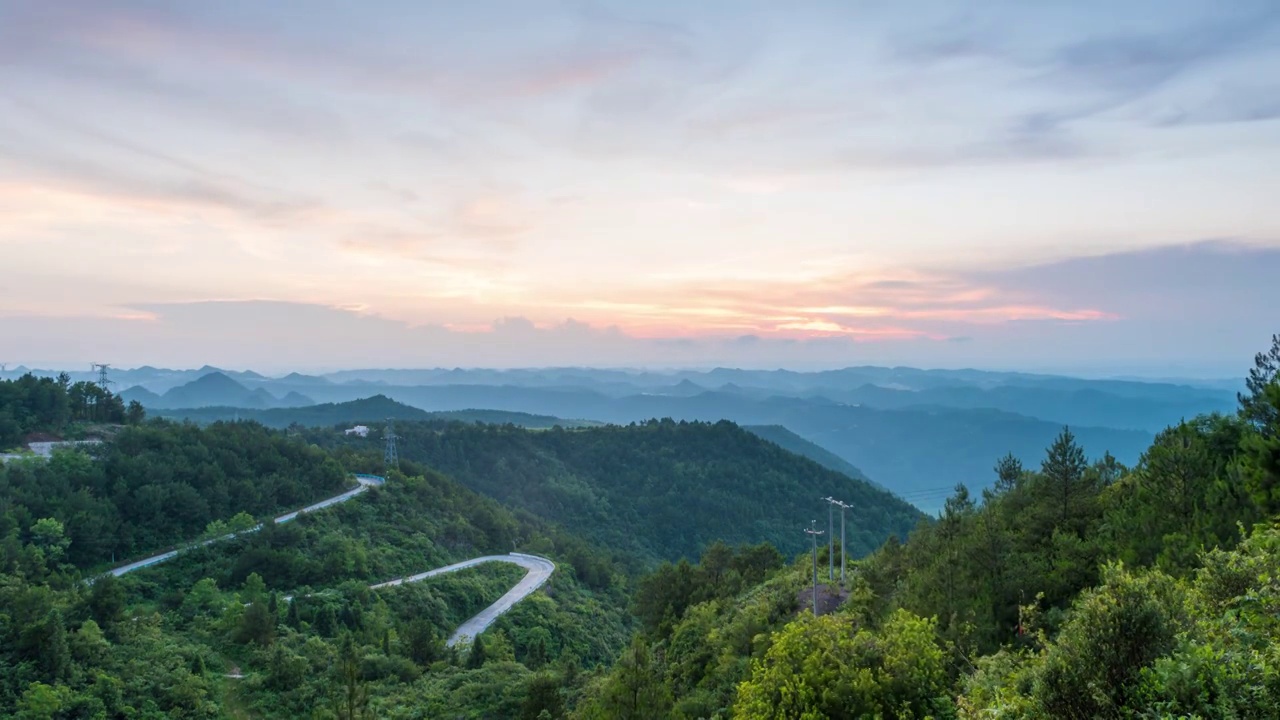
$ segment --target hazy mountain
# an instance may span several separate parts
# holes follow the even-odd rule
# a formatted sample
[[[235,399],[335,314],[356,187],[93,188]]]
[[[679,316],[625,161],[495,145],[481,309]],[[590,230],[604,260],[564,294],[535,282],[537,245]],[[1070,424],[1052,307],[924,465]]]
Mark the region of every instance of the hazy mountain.
[[[271,393],[260,387],[251,391],[247,400],[243,405],[244,407],[257,408],[268,408],[274,406],[278,401]]]
[[[331,381],[326,378],[317,376],[309,376],[294,372],[278,379],[270,380],[271,383],[286,385],[303,385],[326,384],[331,384]]]
[[[584,368],[482,369],[376,369],[343,371],[322,375],[294,373],[274,379],[252,371],[228,371],[208,366],[195,371],[145,367],[128,370],[112,369],[111,376],[117,387],[141,386],[158,394],[217,371],[250,389],[262,387],[278,398],[294,391],[320,402],[340,402],[370,395],[368,388],[406,388],[418,386],[478,386],[588,392],[615,399],[644,394],[694,396],[708,389],[759,399],[780,396],[807,398],[825,397],[842,402],[889,409],[923,406],[997,409],[1060,423],[1158,431],[1170,423],[1202,413],[1234,410],[1239,380],[1188,380],[1184,382],[1160,382],[1125,379],[1091,379],[1039,374],[967,370],[925,370],[913,368],[863,366],[816,372],[742,370],[730,368],[665,372]],[[87,370],[70,373],[73,380],[93,380],[97,377]],[[55,371],[35,370],[36,374],[55,375]]]
[[[1190,396],[1180,400],[1162,399],[1162,392],[1104,385],[1114,392],[1106,392],[1095,386],[1073,387],[1067,384],[1053,383],[1051,385],[1022,387],[1009,385],[987,388],[972,386],[947,386],[915,391],[896,390],[874,385],[865,385],[853,390],[826,389],[817,392],[822,396],[847,403],[890,409],[924,406],[975,409],[996,409],[1073,425],[1092,425],[1131,429],[1158,430],[1194,415],[1209,412],[1231,413],[1237,404],[1234,396],[1227,393],[1183,394]]]
[[[127,403],[135,400],[148,407],[155,407],[159,405],[161,400],[161,396],[141,386],[133,386],[120,393],[122,399]]]
[[[831,452],[803,438],[781,425],[742,426],[746,430],[791,452],[810,459],[829,469],[846,475],[850,477],[868,482],[878,487],[884,487],[867,476],[858,468]]]
[[[171,389],[162,395],[159,405],[165,407],[188,407],[229,406],[250,408],[263,407],[261,396],[219,371],[213,371],[191,382]]]
[[[558,426],[569,428],[590,426],[594,423],[519,412],[468,409],[438,412],[430,412],[394,401],[382,395],[341,403],[312,404],[304,407],[259,409],[226,406],[170,409],[158,409],[153,413],[163,417],[189,420],[202,424],[240,419],[257,421],[269,427],[284,428],[296,424],[311,427],[349,426],[359,423],[380,429],[387,419],[408,421],[425,420],[440,420],[503,425],[508,424],[531,429],[543,429]]]
[[[585,369],[464,370],[416,370],[350,371],[327,376],[340,386],[356,381],[389,383],[388,387],[477,386],[572,392],[586,391],[614,399],[637,395],[694,396],[710,388],[719,388],[719,392],[761,399],[772,397],[827,398],[841,402],[890,409],[918,406],[1003,410],[1058,423],[1157,431],[1179,419],[1209,412],[1234,411],[1237,380],[1223,386],[1198,386],[1161,382],[1142,382],[972,370],[923,370],[912,368],[853,367],[823,372],[763,371],[720,368],[707,371],[643,372]],[[347,400],[354,396],[336,388],[332,394],[319,397],[328,400]]]
[[[296,408],[314,405],[315,403],[312,399],[295,391],[291,391],[278,400],[278,407],[285,408]]]
[[[285,407],[300,407],[315,404],[312,399],[297,391],[289,391],[283,399],[276,396],[263,386],[249,387],[221,372],[214,371],[188,383],[171,389],[158,396],[151,392],[149,400],[139,399],[150,410],[160,409],[222,407],[235,409],[258,410]],[[150,393],[144,388],[131,388],[137,397],[142,398],[142,393]]]

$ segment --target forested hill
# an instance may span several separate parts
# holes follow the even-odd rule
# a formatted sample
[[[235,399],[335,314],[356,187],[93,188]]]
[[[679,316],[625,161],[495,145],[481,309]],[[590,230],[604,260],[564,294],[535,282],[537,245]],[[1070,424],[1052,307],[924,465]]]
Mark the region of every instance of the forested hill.
[[[801,529],[817,516],[818,499],[829,495],[853,504],[847,516],[847,543],[859,556],[872,550],[893,533],[903,538],[923,516],[919,511],[891,494],[787,451],[727,421],[709,423],[662,420],[629,425],[570,430],[530,431],[510,426],[427,423],[397,424],[400,455],[434,467],[481,493],[563,525],[618,551],[632,551],[655,560],[697,556],[706,545],[718,539],[731,544],[770,542],[788,555],[802,550],[807,540]],[[357,439],[319,432],[313,440],[359,445],[381,443],[381,438]]]
[[[1276,718],[1280,698],[1280,341],[1275,335],[1270,351],[1257,356],[1237,413],[1201,415],[1163,430],[1130,469],[1108,455],[1090,462],[1073,434],[1064,428],[1036,462],[1024,465],[1013,453],[992,461],[994,484],[978,494],[958,485],[935,522],[922,525],[904,542],[892,540],[855,565],[845,589],[820,577],[818,617],[814,617],[807,558],[753,588],[725,580],[730,559],[722,548],[704,553],[700,565],[664,565],[639,584],[635,606],[643,628],[610,674],[602,677],[571,717],[577,720],[732,717],[739,720],[794,718],[1176,718]],[[644,712],[632,712],[629,701],[644,697]]]
[[[106,424],[136,423],[141,421],[145,413],[140,403],[130,403],[127,407],[122,398],[92,383],[83,381],[73,383],[65,372],[55,377],[40,377],[27,373],[14,380],[0,380],[0,452],[21,446],[32,434],[75,435],[91,425]]]
[[[118,429],[112,439],[95,448],[58,450],[49,460],[27,459],[0,464],[0,718],[253,718],[342,717],[537,717],[544,708],[558,718],[589,676],[577,669],[613,659],[626,637],[626,576],[602,549],[528,514],[517,513],[409,460],[358,499],[230,540],[192,548],[171,561],[118,579],[110,574],[82,582],[111,562],[251,526],[259,518],[332,496],[350,484],[349,470],[376,469],[381,451],[333,453],[253,422],[217,423],[206,427],[156,420]],[[559,566],[545,590],[527,598],[462,653],[445,648],[444,640],[459,624],[509,590],[521,573],[499,562],[414,585],[371,592],[367,585],[482,555],[504,554],[514,549],[549,557]]]
[[[8,463],[0,467],[0,534],[10,527],[28,532],[37,519],[48,518],[60,522],[66,533],[66,560],[83,568],[136,556],[199,536],[210,522],[225,521],[242,512],[257,517],[300,506],[338,493],[350,483],[345,470],[326,453],[253,424],[219,424],[206,429],[166,423],[149,423],[120,430],[113,440],[93,450],[96,460],[84,452],[56,453],[49,462]]]

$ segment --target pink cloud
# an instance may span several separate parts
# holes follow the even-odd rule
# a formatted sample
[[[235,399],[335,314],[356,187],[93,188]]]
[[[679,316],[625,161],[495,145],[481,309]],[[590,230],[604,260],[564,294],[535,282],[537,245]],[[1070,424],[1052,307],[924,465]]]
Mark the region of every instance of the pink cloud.
[[[1030,292],[1006,290],[993,283],[977,284],[955,275],[890,274],[872,275],[837,271],[817,278],[780,281],[686,281],[657,284],[641,284],[599,292],[594,300],[572,304],[593,322],[608,321],[646,337],[717,335],[740,333],[782,337],[848,336],[862,340],[943,339],[953,336],[956,326],[995,325],[1028,321],[1059,322],[1099,322],[1119,319],[1117,314],[1103,309],[1052,304]]]

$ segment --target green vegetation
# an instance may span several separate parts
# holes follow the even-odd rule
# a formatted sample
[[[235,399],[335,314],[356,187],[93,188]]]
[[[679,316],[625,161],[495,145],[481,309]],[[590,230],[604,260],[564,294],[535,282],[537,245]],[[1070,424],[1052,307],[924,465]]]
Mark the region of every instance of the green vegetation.
[[[9,462],[0,467],[0,539],[12,531],[21,536],[40,518],[54,518],[65,525],[69,542],[66,561],[80,568],[89,568],[142,555],[199,536],[211,522],[228,520],[241,511],[260,517],[336,494],[350,483],[345,470],[324,452],[248,424],[218,424],[206,429],[155,422],[121,429],[112,441],[86,451],[56,451],[51,461]]]
[[[533,432],[512,426],[417,423],[397,424],[401,457],[415,459],[446,473],[480,493],[571,529],[609,548],[651,560],[694,557],[717,539],[733,544],[768,542],[788,554],[801,548],[803,538],[795,526],[811,515],[817,498],[834,494],[850,501],[848,542],[852,552],[865,555],[894,533],[905,534],[922,516],[916,509],[884,491],[786,451],[729,422],[695,423],[658,420],[624,426]],[[315,443],[369,448],[381,442],[380,438],[357,439],[316,431],[308,437]]]
[[[125,576],[81,582],[115,553],[135,554],[249,525],[258,516],[336,493],[352,471],[378,470],[382,438],[352,438],[332,429],[273,431],[253,422],[194,425],[155,420],[120,429],[111,443],[0,467],[0,716],[23,718],[526,718],[530,720],[662,718],[1270,718],[1280,706],[1280,386],[1276,378],[1279,337],[1271,354],[1261,355],[1238,414],[1198,416],[1162,431],[1130,469],[1108,455],[1090,460],[1071,431],[1063,428],[1033,469],[1009,454],[994,463],[995,482],[976,497],[959,485],[936,518],[925,519],[883,492],[797,456],[734,425],[656,421],[625,427],[538,430],[437,421],[402,423],[402,468],[352,502],[182,554],[171,562]],[[553,558],[560,567],[544,590],[523,601],[468,647],[447,648],[444,641],[459,623],[506,591],[523,571],[497,562],[410,586],[371,590],[372,583],[512,548]],[[849,551],[857,556],[847,588],[821,581],[818,618],[811,613],[811,561],[796,527],[822,509],[817,498],[830,492],[855,502]]]
[[[380,458],[344,449],[336,455],[255,423],[217,423],[204,428],[155,420],[120,430],[111,441],[95,448],[57,451],[51,461],[16,461],[0,469],[0,716],[25,718],[416,717],[428,706],[448,717],[498,715],[567,707],[589,675],[578,668],[610,662],[628,638],[626,575],[587,543],[531,516],[520,516],[413,462],[356,500],[231,540],[190,550],[168,563],[127,575],[80,582],[112,557],[135,556],[251,524],[258,518],[335,494],[348,485],[348,470],[376,469]],[[503,554],[514,548],[555,558],[560,568],[545,589],[467,648],[447,649],[443,642],[462,621],[506,592],[525,571],[497,562],[412,585],[373,591],[367,585],[483,554]]]
[[[29,373],[15,380],[0,380],[0,450],[19,446],[31,433],[66,435],[76,424],[93,423],[141,423],[145,413],[141,405],[130,403],[127,407],[119,396],[88,382],[72,382],[65,372],[55,378],[37,377]]]
[[[1280,548],[1280,461],[1280,381],[1261,355],[1239,416],[1206,415],[1164,430],[1132,469],[1107,456],[1090,462],[1066,428],[1047,450],[1038,470],[1027,469],[1011,455],[996,462],[994,486],[975,499],[960,485],[935,521],[921,523],[904,543],[894,537],[856,566],[847,590],[824,586],[822,594],[839,607],[815,619],[806,607],[811,587],[808,557],[759,584],[711,591],[718,560],[704,556],[698,567],[665,566],[639,584],[634,607],[642,625],[614,668],[594,681],[573,714],[581,719],[646,717],[636,697],[674,718],[1101,718],[1150,717],[1267,718],[1280,706]]]

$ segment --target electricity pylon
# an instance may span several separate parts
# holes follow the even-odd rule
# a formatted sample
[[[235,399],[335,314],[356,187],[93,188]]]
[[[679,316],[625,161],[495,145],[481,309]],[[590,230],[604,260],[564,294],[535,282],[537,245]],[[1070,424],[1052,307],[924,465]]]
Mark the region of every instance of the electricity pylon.
[[[95,363],[91,363],[92,369],[98,373],[98,377],[97,384],[103,392],[108,392],[109,385],[114,384],[108,377],[109,364]]]
[[[825,533],[816,529],[816,520],[813,520],[809,528],[804,530],[805,533],[811,535],[813,539],[813,611],[815,618],[818,616],[818,590],[817,567],[817,537]]]

